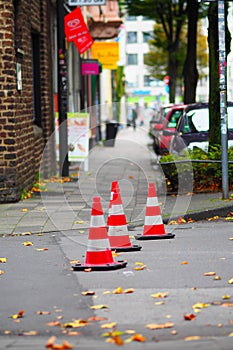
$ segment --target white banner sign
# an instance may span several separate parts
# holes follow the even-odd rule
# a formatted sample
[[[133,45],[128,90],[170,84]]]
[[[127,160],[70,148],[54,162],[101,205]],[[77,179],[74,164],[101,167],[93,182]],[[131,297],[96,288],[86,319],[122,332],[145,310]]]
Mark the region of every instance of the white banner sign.
[[[67,4],[70,6],[89,6],[100,5],[104,5],[106,4],[106,0],[67,0]]]

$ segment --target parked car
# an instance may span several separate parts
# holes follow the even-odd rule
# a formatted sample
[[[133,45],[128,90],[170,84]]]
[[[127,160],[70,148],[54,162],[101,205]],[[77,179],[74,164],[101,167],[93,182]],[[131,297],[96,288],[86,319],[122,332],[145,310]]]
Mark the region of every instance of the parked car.
[[[150,128],[149,132],[152,138],[153,138],[153,130],[156,124],[161,123],[162,123],[166,116],[167,112],[171,109],[174,104],[167,104],[169,105],[164,105],[155,110],[150,121]]]
[[[177,154],[181,153],[185,148],[192,150],[195,146],[205,151],[208,151],[209,124],[209,110],[208,103],[197,103],[186,106],[182,115],[179,120],[175,131],[164,130],[165,136],[171,137],[169,151],[170,153]],[[233,145],[233,102],[228,102],[228,145],[229,147]]]
[[[170,147],[170,142],[172,138],[172,134],[166,133],[163,131],[167,130],[173,133],[175,132],[178,121],[183,112],[185,108],[185,105],[172,105],[164,108],[161,112],[160,118],[159,118],[158,122],[154,124],[152,132],[153,142],[153,146],[154,150],[156,153],[161,155],[168,152]]]

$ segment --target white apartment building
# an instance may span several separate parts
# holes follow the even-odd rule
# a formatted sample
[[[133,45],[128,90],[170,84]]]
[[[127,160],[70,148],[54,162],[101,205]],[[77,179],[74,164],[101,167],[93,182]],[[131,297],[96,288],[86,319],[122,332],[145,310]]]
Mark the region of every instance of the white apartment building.
[[[148,40],[150,39],[153,32],[154,21],[146,19],[142,16],[134,17],[125,15],[124,22],[125,50],[125,74],[126,86],[127,100],[129,104],[137,103],[139,107],[144,107],[145,105],[149,105],[153,106],[159,102],[164,103],[168,102],[168,92],[166,92],[164,81],[155,80],[150,74],[147,67],[144,63],[144,56],[148,53],[149,49]]]

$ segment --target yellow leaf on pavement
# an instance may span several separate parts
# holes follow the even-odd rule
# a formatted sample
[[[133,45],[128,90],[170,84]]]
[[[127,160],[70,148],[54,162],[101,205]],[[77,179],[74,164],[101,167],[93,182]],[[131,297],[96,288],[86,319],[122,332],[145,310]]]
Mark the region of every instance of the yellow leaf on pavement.
[[[171,328],[175,325],[173,324],[175,323],[167,322],[163,324],[147,324],[145,327],[152,330],[156,329],[160,329]]]
[[[0,258],[0,263],[6,263],[7,261],[7,259],[5,258]]]
[[[29,241],[28,241],[21,243],[25,246],[33,246],[33,243]]]
[[[129,289],[124,290],[124,294],[129,294],[134,292],[134,289],[133,288],[129,288]]]
[[[151,297],[156,298],[163,298],[167,297],[169,293],[167,292],[158,292],[160,293],[152,294],[151,293]]]
[[[105,329],[112,328],[116,326],[116,322],[112,322],[112,323],[103,324],[102,323],[101,328]]]
[[[228,279],[228,284],[233,284],[233,279],[232,277],[229,281]]]
[[[197,303],[193,305],[192,308],[195,309],[199,309],[206,308],[210,306],[210,304],[202,303]]]
[[[216,272],[207,272],[202,275],[206,276],[215,276],[216,274]]]
[[[122,294],[123,292],[123,291],[122,287],[118,287],[118,288],[112,291],[112,294]]]
[[[187,341],[195,341],[201,339],[201,337],[199,336],[187,336],[189,337],[185,337],[184,340]]]
[[[0,270],[0,275],[3,275],[4,273],[4,271],[2,270]]]
[[[108,306],[103,304],[99,304],[101,305],[96,305],[89,307],[94,310],[104,309],[108,308]]]

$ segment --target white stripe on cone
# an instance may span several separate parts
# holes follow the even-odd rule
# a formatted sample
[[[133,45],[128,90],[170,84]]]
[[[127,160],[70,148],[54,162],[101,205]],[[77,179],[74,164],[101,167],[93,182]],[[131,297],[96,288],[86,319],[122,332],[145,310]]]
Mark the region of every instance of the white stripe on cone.
[[[108,235],[111,236],[121,236],[128,235],[128,230],[127,225],[121,225],[117,226],[109,226]]]
[[[122,205],[118,205],[112,204],[111,211],[111,215],[120,215],[124,214],[123,207]]]
[[[145,225],[147,226],[156,225],[163,224],[162,217],[160,216],[146,216],[145,219]]]
[[[158,198],[156,197],[148,197],[147,200],[147,206],[151,207],[152,206],[158,206],[159,205]]]
[[[109,239],[101,239],[97,240],[89,240],[88,243],[87,251],[99,251],[97,250],[102,251],[108,249],[110,249]]]
[[[103,227],[105,226],[105,222],[104,217],[103,215],[94,215],[96,216],[91,216],[90,225],[90,227]]]

